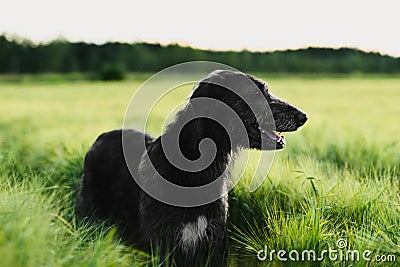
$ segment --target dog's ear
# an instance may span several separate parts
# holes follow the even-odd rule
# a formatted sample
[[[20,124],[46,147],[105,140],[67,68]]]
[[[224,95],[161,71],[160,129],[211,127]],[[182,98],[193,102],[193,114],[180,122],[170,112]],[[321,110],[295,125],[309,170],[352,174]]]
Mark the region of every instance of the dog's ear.
[[[217,99],[221,101],[224,95],[224,88],[220,85],[216,84],[211,81],[207,81],[205,80],[200,82],[194,87],[194,89],[192,95],[190,98],[191,99],[202,97]]]
[[[227,95],[222,92],[226,90],[220,86],[207,81],[202,81],[196,85],[192,94],[189,101],[192,108],[196,113],[203,113],[208,110],[209,111],[215,111],[219,101],[224,102],[224,97]],[[197,104],[195,99],[201,99],[206,100],[211,100],[209,101],[204,101],[208,104],[206,105]]]
[[[249,102],[249,100],[246,100],[249,95],[254,95],[259,90],[249,76],[240,72],[225,70],[219,70],[211,73],[196,85],[189,102],[195,113],[208,114],[212,114],[219,113],[223,111],[221,104],[228,105],[232,110],[237,110],[239,106],[238,103]],[[197,101],[202,104],[196,104],[195,99],[211,100],[209,101]]]
[[[227,94],[227,88],[231,88],[233,86],[229,82],[233,79],[229,78],[233,74],[229,71],[224,71],[218,70],[211,73],[197,84],[194,89],[192,94],[191,99],[199,98],[200,97],[216,99],[216,100],[223,101]]]
[[[204,97],[208,95],[210,90],[209,87],[210,84],[202,81],[197,84],[196,85],[193,89],[192,96],[191,94],[190,99],[194,99],[200,97]]]

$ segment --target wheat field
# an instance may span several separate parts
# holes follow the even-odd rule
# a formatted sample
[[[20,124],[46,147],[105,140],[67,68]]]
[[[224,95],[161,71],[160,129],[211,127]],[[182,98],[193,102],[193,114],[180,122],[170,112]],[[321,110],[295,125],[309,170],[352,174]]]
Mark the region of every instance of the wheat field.
[[[288,144],[285,149],[276,153],[272,168],[262,186],[251,194],[248,189],[249,180],[245,176],[230,193],[230,206],[227,237],[227,250],[230,266],[398,266],[400,259],[400,104],[400,78],[392,76],[342,76],[336,77],[271,75],[257,74],[268,82],[274,94],[295,104],[308,114],[309,120],[298,132],[284,134]],[[133,94],[144,80],[143,75],[133,75],[131,79],[121,82],[108,83],[85,81],[58,81],[0,82],[0,266],[131,266],[158,265],[156,257],[126,246],[120,241],[114,228],[99,224],[88,224],[76,220],[74,213],[74,194],[81,172],[85,152],[101,132],[121,128],[127,106]],[[257,260],[257,253],[265,247],[276,250],[314,250],[318,253],[329,248],[335,248],[339,239],[347,241],[346,249],[362,251],[369,250],[371,262],[363,260],[346,262],[327,259],[306,262]],[[159,109],[154,109],[147,130],[156,136],[162,131],[163,123],[170,109],[186,99],[190,91],[189,86],[166,98]],[[137,106],[138,113],[149,103],[143,103],[143,107]]]

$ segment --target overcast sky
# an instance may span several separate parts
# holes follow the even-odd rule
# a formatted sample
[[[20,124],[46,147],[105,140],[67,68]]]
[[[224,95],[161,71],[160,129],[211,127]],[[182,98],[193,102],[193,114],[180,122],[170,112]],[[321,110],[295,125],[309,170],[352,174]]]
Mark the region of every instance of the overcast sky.
[[[1,1],[0,32],[14,33],[37,42],[45,42],[60,36],[72,41],[85,41],[99,43],[110,41],[132,42],[137,41],[158,42],[163,44],[176,43],[197,47],[224,50],[231,49],[270,50],[316,46],[339,47],[343,46],[360,48],[369,51],[375,51],[400,57],[400,1],[393,0],[365,1],[340,0],[330,1],[319,0],[287,1],[278,0],[270,1],[256,1],[252,0],[240,1],[223,1],[213,0],[193,1],[175,0],[153,1],[114,0],[110,1],[92,0],[11,0]]]

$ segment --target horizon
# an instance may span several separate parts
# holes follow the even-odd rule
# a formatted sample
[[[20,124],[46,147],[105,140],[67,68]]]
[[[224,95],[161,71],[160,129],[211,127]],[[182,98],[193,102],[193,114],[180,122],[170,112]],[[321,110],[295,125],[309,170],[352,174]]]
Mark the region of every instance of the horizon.
[[[1,36],[5,37],[7,41],[11,42],[15,42],[20,45],[26,42],[35,46],[47,45],[53,42],[62,41],[68,42],[69,44],[82,43],[92,45],[92,44],[100,46],[107,44],[114,44],[112,43],[131,45],[139,44],[158,45],[165,47],[176,45],[182,48],[188,48],[196,50],[206,51],[213,52],[240,52],[247,51],[251,53],[269,53],[280,52],[295,51],[311,49],[331,49],[337,51],[337,50],[346,49],[368,53],[378,54],[381,56],[388,56],[396,59],[400,59],[400,56],[395,56],[379,51],[366,50],[358,47],[343,46],[339,47],[317,46],[308,46],[292,48],[287,48],[268,50],[255,50],[243,49],[239,50],[235,49],[212,49],[188,45],[184,45],[180,43],[164,43],[156,42],[136,41],[132,42],[120,41],[109,41],[101,42],[97,43],[83,40],[84,41],[72,41],[60,36],[48,41],[44,41],[36,42],[31,40],[31,39],[14,34],[4,33],[4,32],[0,33],[0,37]]]
[[[90,0],[83,2],[76,0],[55,2],[48,0],[28,1],[16,0],[4,4],[4,13],[0,18],[0,34],[14,35],[31,40],[34,44],[47,43],[58,38],[63,38],[71,42],[81,42],[103,44],[108,42],[137,43],[141,42],[165,45],[178,44],[184,47],[188,46],[197,49],[217,51],[239,51],[264,52],[301,49],[309,47],[328,48],[350,48],[368,52],[373,52],[398,58],[400,54],[400,41],[395,34],[396,28],[400,23],[397,13],[399,4],[391,0],[382,0],[379,4],[356,1],[349,2],[342,0],[331,2],[312,0],[301,2],[281,2],[248,0],[245,4],[225,1],[215,2],[208,0],[198,3],[189,4],[178,0],[156,3],[143,2],[137,3],[126,0],[117,0],[112,3],[107,3]]]

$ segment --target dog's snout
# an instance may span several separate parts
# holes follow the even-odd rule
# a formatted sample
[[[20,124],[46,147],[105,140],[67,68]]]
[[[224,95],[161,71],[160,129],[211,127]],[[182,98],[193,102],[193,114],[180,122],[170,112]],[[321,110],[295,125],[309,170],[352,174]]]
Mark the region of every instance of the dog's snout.
[[[305,113],[301,112],[300,111],[297,115],[297,120],[300,125],[300,126],[304,124],[305,124],[305,123],[308,119],[307,115]]]

